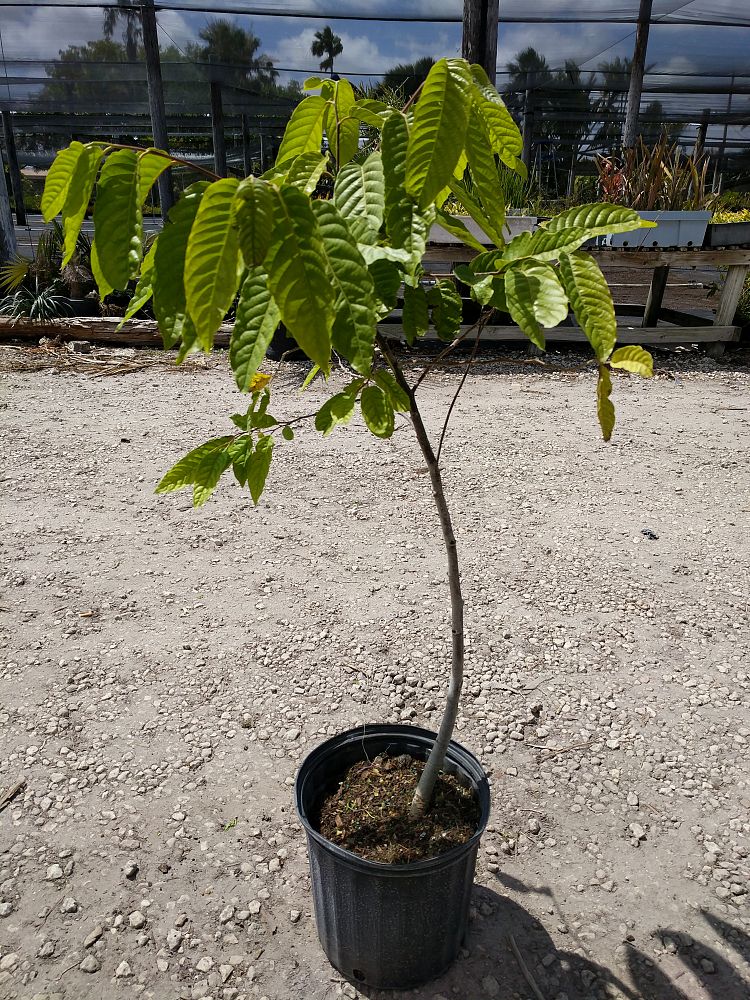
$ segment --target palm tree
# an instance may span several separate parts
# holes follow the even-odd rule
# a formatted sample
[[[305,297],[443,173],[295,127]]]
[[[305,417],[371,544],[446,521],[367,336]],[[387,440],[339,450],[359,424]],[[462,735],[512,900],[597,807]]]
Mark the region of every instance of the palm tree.
[[[343,45],[340,37],[334,34],[330,26],[327,26],[320,31],[315,32],[314,40],[311,45],[311,51],[313,55],[319,58],[325,56],[320,62],[319,66],[322,71],[329,71],[332,78],[333,74],[334,58],[343,52]]]
[[[405,100],[410,99],[424,82],[435,61],[432,57],[423,57],[412,63],[395,65],[384,74],[382,85],[386,90],[399,91]]]
[[[117,0],[117,4],[128,9],[118,9],[118,7],[110,7],[104,11],[103,32],[105,39],[112,40],[118,21],[122,18],[125,22],[124,38],[127,62],[138,62],[138,46],[142,36],[142,26],[139,12],[131,7],[127,0]]]

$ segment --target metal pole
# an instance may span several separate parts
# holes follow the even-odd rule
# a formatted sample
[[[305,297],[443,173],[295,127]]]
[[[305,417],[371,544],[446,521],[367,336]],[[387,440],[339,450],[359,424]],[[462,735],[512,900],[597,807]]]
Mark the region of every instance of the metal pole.
[[[703,156],[705,148],[705,144],[708,124],[707,121],[702,121],[698,126],[695,143],[693,157],[696,162]]]
[[[0,262],[9,261],[17,252],[17,244],[4,170],[0,158]]]
[[[726,110],[727,118],[724,125],[722,141],[716,158],[712,186],[712,190],[716,193],[720,193],[721,190],[728,130],[728,117],[731,112],[733,100],[733,94],[735,79],[734,73],[731,78]]]
[[[141,16],[147,73],[149,102],[154,146],[169,153],[169,149],[157,28],[154,0],[142,0]],[[157,182],[159,193],[162,217],[166,219],[167,214],[174,202],[173,182],[170,168],[160,175]]]
[[[224,129],[224,122],[221,89],[220,81],[212,80],[210,84],[211,104],[211,111],[215,172],[222,177],[227,176],[227,168]]]
[[[640,0],[640,5],[634,52],[631,68],[631,72],[622,140],[623,149],[631,148],[635,145],[638,132],[638,119],[641,99],[653,0]]]
[[[499,0],[464,0],[463,17],[462,56],[470,62],[482,65],[493,85],[496,81],[497,44],[498,38]]]
[[[524,100],[523,121],[523,136],[522,159],[528,170],[531,171],[531,159],[533,140],[533,93],[531,88],[532,80],[532,74],[527,71],[526,78],[526,87]]]
[[[248,117],[245,113],[241,113],[241,129],[242,137],[243,159],[244,172],[246,177],[252,175],[252,160],[250,146],[250,138]]]
[[[26,219],[22,180],[18,160],[11,113],[8,109],[2,109],[2,118],[8,166],[16,212],[16,223],[21,226],[26,224]]]

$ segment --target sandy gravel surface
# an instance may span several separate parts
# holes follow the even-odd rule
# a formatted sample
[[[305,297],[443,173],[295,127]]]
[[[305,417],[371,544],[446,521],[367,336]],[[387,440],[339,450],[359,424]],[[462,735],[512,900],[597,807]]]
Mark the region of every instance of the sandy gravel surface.
[[[198,512],[185,493],[156,498],[152,487],[170,463],[208,436],[230,432],[227,415],[242,406],[223,358],[202,372],[156,368],[99,380],[57,369],[1,375],[0,794],[22,780],[27,784],[0,814],[0,998],[240,1000],[320,1000],[361,995],[328,965],[316,942],[303,837],[292,808],[292,780],[301,757],[326,735],[366,722],[410,720],[434,728],[447,668],[447,599],[443,559],[422,462],[403,420],[390,442],[375,441],[359,423],[324,440],[309,428],[281,448],[261,507],[229,482]],[[517,364],[485,364],[470,376],[443,454],[464,573],[469,641],[466,692],[456,737],[479,755],[491,775],[495,807],[480,853],[470,937],[450,973],[411,995],[431,1000],[571,1000],[620,997],[662,1000],[746,1000],[750,995],[750,533],[750,372],[732,360],[664,361],[655,380],[616,379],[619,424],[610,446],[598,440],[592,379],[577,356],[558,356],[546,369],[517,355]],[[326,390],[296,396],[304,369],[287,366],[274,410],[279,416],[313,410]],[[454,368],[424,384],[424,409],[434,429],[459,380]],[[511,933],[539,991],[528,985],[509,946]]]

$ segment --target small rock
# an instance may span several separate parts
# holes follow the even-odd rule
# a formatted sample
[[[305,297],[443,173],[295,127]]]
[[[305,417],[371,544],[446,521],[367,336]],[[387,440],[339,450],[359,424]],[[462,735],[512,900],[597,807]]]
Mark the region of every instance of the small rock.
[[[114,974],[116,978],[120,979],[131,977],[133,974],[130,966],[127,961],[122,961],[117,967]]]
[[[64,876],[63,870],[59,864],[53,864],[48,867],[45,879],[47,881],[56,881],[62,879]]]
[[[101,965],[97,958],[93,955],[89,955],[84,958],[79,967],[81,971],[91,974],[98,972],[101,968]]]
[[[529,832],[534,835],[539,834],[541,830],[541,826],[540,821],[536,818],[531,818],[528,822],[527,827]]]
[[[5,901],[0,904],[0,918],[4,918],[9,916],[13,910],[13,905],[10,901]]]
[[[10,971],[15,968],[16,964],[18,963],[19,957],[16,953],[8,953],[0,959],[0,971]]]
[[[646,833],[642,826],[639,823],[635,822],[629,825],[629,829],[632,837],[639,842],[646,840]]]
[[[261,903],[257,900],[249,902],[248,909],[251,915],[258,915],[261,908]]]
[[[709,974],[713,974],[717,971],[713,962],[706,958],[702,958],[700,962],[701,968],[704,973]]]
[[[89,948],[101,938],[103,933],[103,928],[101,925],[97,925],[87,936],[84,940],[84,947]]]
[[[139,873],[139,869],[138,865],[134,862],[130,862],[124,869],[124,877],[130,881],[134,881]]]
[[[290,912],[290,921],[293,923],[297,923],[300,919],[301,915],[301,911],[292,909]]]
[[[233,974],[235,968],[230,964],[223,964],[219,966],[219,971],[221,978],[222,983],[226,983]]]
[[[234,906],[228,905],[223,909],[219,915],[219,923],[224,924],[228,923],[233,917],[235,912]]]
[[[64,914],[70,914],[78,912],[79,905],[76,899],[72,897],[65,897],[60,907],[60,912]]]
[[[42,943],[37,953],[37,957],[45,959],[53,957],[55,950],[55,942],[47,940]]]
[[[170,929],[167,934],[167,946],[170,951],[176,951],[180,946],[183,939],[183,935],[178,930]]]
[[[492,998],[500,996],[500,985],[496,978],[488,975],[483,978],[481,982],[482,988],[487,996]]]
[[[146,923],[146,919],[142,912],[136,910],[131,913],[128,918],[129,923],[132,928],[137,929],[144,927]]]
[[[197,971],[204,973],[209,972],[212,967],[214,963],[212,958],[208,956],[205,956],[196,963],[196,967]]]
[[[723,899],[727,899],[731,894],[730,890],[722,885],[716,887],[715,894],[718,898]]]
[[[639,803],[639,797],[635,792],[630,792],[627,797],[627,804],[633,807],[638,807]]]

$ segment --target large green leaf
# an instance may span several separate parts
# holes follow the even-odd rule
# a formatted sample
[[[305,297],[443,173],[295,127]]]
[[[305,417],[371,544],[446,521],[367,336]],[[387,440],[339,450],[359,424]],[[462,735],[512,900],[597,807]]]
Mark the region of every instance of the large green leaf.
[[[385,191],[385,227],[394,248],[403,248],[409,255],[407,273],[414,275],[419,267],[424,254],[432,220],[430,210],[422,213],[415,200],[405,193],[406,165],[409,137],[409,131],[406,119],[402,113],[394,111],[388,116],[382,131],[382,145]]]
[[[135,291],[121,322],[118,326],[118,332],[125,322],[133,317],[151,298],[153,294],[153,272],[155,255],[159,237],[157,237],[142,262],[140,274]]]
[[[383,220],[384,202],[384,179],[382,158],[379,152],[371,153],[362,163],[350,162],[338,172],[334,187],[333,202],[346,221],[357,242],[374,243]]]
[[[153,185],[161,174],[172,165],[170,159],[166,154],[150,149],[139,155],[139,189],[138,196],[140,205],[144,204]]]
[[[328,160],[327,156],[315,152],[303,153],[292,162],[287,173],[285,183],[299,188],[308,194],[312,194],[315,190],[321,177],[328,166]]]
[[[375,372],[374,377],[376,383],[387,395],[395,411],[410,412],[410,400],[408,394],[396,380],[391,372],[385,369],[381,369]]]
[[[466,212],[483,231],[487,233],[488,238],[493,239],[498,246],[503,246],[503,234],[495,231],[482,206],[470,191],[462,180],[452,178],[449,183],[449,188]]]
[[[635,210],[607,203],[592,203],[573,207],[563,212],[542,224],[546,231],[553,232],[573,228],[587,232],[587,237],[630,231],[640,228],[652,228],[656,223],[643,220]]]
[[[243,436],[237,439],[231,447],[230,452],[235,477],[241,486],[248,486],[254,503],[257,504],[263,491],[271,464],[274,441],[272,437],[260,434],[254,444],[250,436]]]
[[[245,393],[250,388],[253,377],[264,358],[280,319],[280,312],[270,293],[267,276],[262,267],[257,266],[250,269],[242,285],[238,302],[235,321],[230,343],[230,362],[239,390]]]
[[[505,210],[504,195],[500,184],[495,156],[492,150],[487,128],[483,119],[478,113],[477,106],[472,105],[466,136],[466,148],[468,161],[475,190],[479,194],[485,217],[481,226],[499,247],[504,243]]]
[[[313,204],[333,280],[336,297],[335,308],[336,314],[332,332],[332,346],[349,361],[354,369],[364,375],[369,373],[372,363],[373,346],[377,319],[377,306],[373,279],[351,233],[335,205],[329,201],[317,200]]]
[[[431,68],[416,105],[413,126],[410,131],[406,168],[406,192],[414,198],[423,209],[432,203],[449,181],[463,149],[472,87],[471,77],[463,60],[453,59],[441,59]]]
[[[436,220],[440,226],[463,243],[471,248],[481,252],[485,251],[485,246],[476,239],[466,226],[461,219],[455,217],[438,208],[436,215]]]
[[[363,417],[368,428],[376,437],[387,438],[392,436],[394,428],[394,408],[388,396],[377,386],[369,385],[363,389],[360,398],[360,404]]]
[[[68,188],[63,208],[64,252],[62,260],[62,267],[67,264],[75,251],[80,229],[90,201],[102,154],[101,148],[97,146],[85,147],[77,161]]]
[[[245,263],[249,268],[262,263],[271,244],[273,231],[275,196],[273,189],[269,183],[251,176],[240,182],[235,194],[233,206],[234,221],[238,231],[239,246]]]
[[[553,267],[546,263],[530,260],[510,267],[505,273],[505,303],[513,319],[534,344],[543,350],[545,345],[542,327],[551,328],[556,326],[566,318],[568,313],[568,299]]]
[[[153,280],[154,313],[166,348],[174,347],[188,332],[189,350],[196,339],[193,324],[188,322],[184,278],[184,267],[188,238],[202,198],[208,186],[208,182],[199,182],[190,187],[170,210],[168,220],[157,241],[154,259]]]
[[[653,359],[650,353],[639,346],[633,345],[620,348],[614,351],[609,360],[611,367],[625,370],[645,378],[653,377]]]
[[[415,340],[426,332],[429,326],[429,311],[427,295],[424,288],[420,283],[415,286],[405,285],[403,302],[402,321],[404,335],[409,345],[413,344]]]
[[[233,436],[225,436],[206,442],[183,457],[166,473],[154,491],[158,494],[163,494],[190,486],[193,486],[193,506],[197,507],[205,503],[215,488],[222,474],[230,465],[232,461],[230,447],[234,441]]]
[[[382,318],[396,308],[398,291],[402,280],[401,272],[394,262],[384,259],[375,259],[367,265],[374,282],[376,295],[382,305],[378,306],[378,319]]]
[[[359,140],[359,120],[351,115],[355,100],[354,90],[348,80],[342,79],[333,84],[331,89],[332,93],[324,117],[324,126],[330,149],[339,168],[349,162],[358,152]]]
[[[367,99],[360,99],[353,104],[349,112],[350,115],[363,123],[375,128],[382,129],[385,121],[391,110],[385,103],[377,100]]]
[[[83,144],[74,140],[70,145],[58,153],[51,166],[47,176],[41,202],[41,209],[45,222],[50,222],[63,208],[76,166],[85,148]]]
[[[306,152],[320,152],[323,132],[323,121],[328,102],[320,95],[306,97],[295,109],[287,125],[277,157],[276,162],[282,164]]]
[[[448,342],[453,341],[460,331],[462,321],[463,307],[462,299],[453,282],[449,280],[437,282],[427,295],[432,307],[432,318],[437,336],[442,340]]]
[[[338,426],[349,422],[354,411],[358,387],[353,392],[351,386],[345,391],[337,394],[327,400],[318,411],[315,418],[315,428],[327,436]]]
[[[129,281],[137,274],[142,257],[142,216],[138,193],[139,189],[139,168],[137,151],[129,149],[120,149],[106,157],[99,179],[93,216],[99,267],[103,276],[113,289],[126,290]]]
[[[239,246],[238,232],[233,223],[233,201],[238,188],[238,181],[234,178],[224,178],[209,185],[202,198],[187,243],[184,278],[187,308],[195,327],[199,346],[207,352],[211,349],[213,338],[234,299],[239,280],[238,265]]]
[[[597,264],[590,255],[579,252],[569,255],[565,254],[560,259],[559,274],[578,322],[592,346],[600,362],[607,361],[614,347],[616,338],[616,322],[614,308],[609,287]]]
[[[562,254],[569,254],[574,252],[589,238],[589,234],[586,230],[571,227],[552,232],[540,229],[535,232],[524,232],[517,235],[506,245],[503,255],[505,262],[532,257],[539,261],[549,261],[559,259]]]
[[[114,290],[102,273],[99,263],[97,246],[95,241],[91,248],[90,258],[92,274],[97,285],[100,299],[101,301]]]
[[[309,358],[327,374],[330,369],[331,331],[334,318],[335,292],[319,227],[308,198],[298,189],[291,187],[279,191],[275,213],[276,221],[273,242],[267,258],[270,288],[278,306],[285,326]]]
[[[612,383],[610,373],[606,365],[600,364],[597,385],[597,413],[604,440],[609,442],[615,425],[615,410],[611,400]]]
[[[512,169],[518,169],[518,157],[522,151],[523,141],[519,129],[502,99],[490,82],[484,69],[477,64],[472,64],[471,70],[474,86],[474,103],[486,125],[492,145],[492,150]]]

